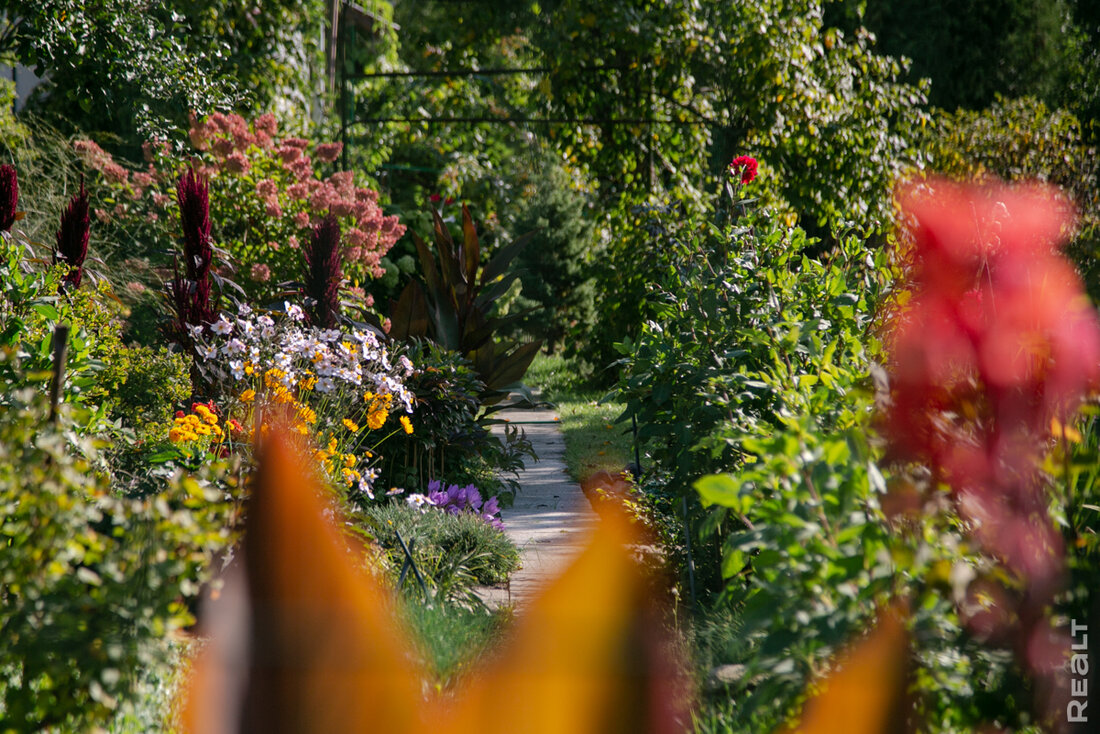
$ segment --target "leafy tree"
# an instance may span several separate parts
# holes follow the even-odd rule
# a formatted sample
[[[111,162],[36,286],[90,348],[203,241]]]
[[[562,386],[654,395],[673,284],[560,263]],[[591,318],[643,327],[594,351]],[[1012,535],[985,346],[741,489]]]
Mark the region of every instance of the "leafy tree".
[[[142,0],[108,0],[92,4],[71,0],[14,0],[8,3],[2,38],[7,44],[0,52],[32,67],[49,80],[36,91],[36,106],[76,127],[110,131],[125,137],[163,133],[167,127],[185,120],[190,110],[201,114],[232,104],[237,95],[229,81],[217,75],[208,57],[219,51],[207,48],[209,55],[191,52],[184,40],[190,32],[182,16],[163,6]]]
[[[858,4],[866,7],[861,22],[876,35],[884,52],[913,59],[912,74],[917,78],[930,78],[932,82],[929,99],[932,104],[951,110],[958,108],[979,109],[991,103],[997,93],[1007,96],[1033,95],[1054,102],[1068,69],[1071,45],[1064,41],[1071,16],[1074,0],[1052,0],[1046,3],[1026,0],[867,0]]]
[[[147,0],[108,0],[91,4],[76,0],[12,0],[0,30],[0,53],[32,67],[48,80],[35,92],[32,108],[56,118],[70,128],[92,133],[110,132],[135,153],[137,144],[148,138],[168,138],[170,131],[184,129],[190,112],[202,117],[214,111],[253,106],[272,108],[305,122],[318,91],[324,56],[321,28],[326,20],[324,0],[282,0],[260,4],[233,0],[154,3]]]

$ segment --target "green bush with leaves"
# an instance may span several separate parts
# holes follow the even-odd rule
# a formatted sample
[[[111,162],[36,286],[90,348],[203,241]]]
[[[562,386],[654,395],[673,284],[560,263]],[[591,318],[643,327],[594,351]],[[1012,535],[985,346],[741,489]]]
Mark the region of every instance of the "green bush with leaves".
[[[415,368],[405,383],[414,400],[413,433],[397,432],[388,439],[385,455],[380,466],[382,483],[418,492],[434,479],[444,480],[450,484],[474,483],[489,495],[503,495],[504,502],[517,491],[516,473],[523,467],[523,456],[533,456],[530,443],[516,427],[506,428],[503,437],[491,431],[494,421],[484,413],[481,398],[485,387],[468,360],[429,341],[416,339],[409,343],[407,354]]]
[[[779,416],[800,412],[815,414],[823,425],[844,428],[860,418],[842,399],[864,382],[874,339],[868,329],[874,308],[886,287],[881,256],[853,237],[819,260],[804,254],[812,243],[803,232],[761,217],[747,219],[724,231],[707,224],[675,230],[662,240],[673,261],[650,300],[654,315],[636,341],[622,343],[624,370],[616,392],[628,405],[623,417],[637,420],[639,440],[650,460],[669,473],[667,483],[680,495],[688,493],[692,482],[703,474],[737,466],[743,456],[740,436],[766,433],[778,425]]]
[[[56,424],[48,422],[45,398],[32,389],[22,388],[8,395],[8,405],[0,417],[0,541],[6,545],[0,557],[0,585],[3,589],[0,623],[6,641],[0,664],[0,729],[22,731],[83,730],[105,723],[131,691],[138,672],[157,658],[163,636],[192,622],[188,604],[208,574],[213,559],[230,542],[221,496],[208,481],[179,477],[159,493],[142,501],[114,497],[105,478],[93,470],[97,450],[90,439],[78,437],[76,427],[88,420],[82,409],[63,407]]]

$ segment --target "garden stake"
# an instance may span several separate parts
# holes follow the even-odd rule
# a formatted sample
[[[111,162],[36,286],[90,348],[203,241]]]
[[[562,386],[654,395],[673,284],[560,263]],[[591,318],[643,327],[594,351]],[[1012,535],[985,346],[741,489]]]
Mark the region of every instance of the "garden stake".
[[[640,457],[638,441],[638,431],[636,414],[632,414],[632,427],[635,458],[635,466],[640,477],[642,470],[642,466],[640,461]]]
[[[63,382],[69,326],[58,323],[54,330],[52,346],[53,354],[53,377],[50,392],[50,408],[49,419],[50,423],[56,423],[61,390]]]
[[[405,564],[411,567],[423,594],[428,598],[428,593],[425,584],[417,566],[414,561],[409,548],[401,536],[399,531],[395,529],[395,534],[400,545],[405,555],[406,559]],[[405,577],[406,569],[403,568],[401,576],[402,580]]]
[[[686,494],[682,498],[684,522],[684,530],[686,546],[687,560],[687,566],[689,581],[689,593],[692,606],[695,607],[697,603],[694,572],[694,563],[691,548],[690,533],[688,520],[687,501]]]

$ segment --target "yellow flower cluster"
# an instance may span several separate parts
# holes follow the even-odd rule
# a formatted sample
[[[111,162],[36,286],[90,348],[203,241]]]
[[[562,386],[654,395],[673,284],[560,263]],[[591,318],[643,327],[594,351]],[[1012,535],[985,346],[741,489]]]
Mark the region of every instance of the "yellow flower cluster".
[[[306,372],[304,376],[299,380],[298,385],[301,391],[309,391],[313,389],[317,383],[318,380],[317,376],[310,372]]]
[[[224,436],[223,430],[218,424],[218,418],[208,406],[201,404],[197,404],[192,407],[193,412],[186,415],[177,415],[169,432],[169,439],[174,443],[180,443],[200,440],[209,437],[219,442]]]
[[[314,455],[317,461],[323,464],[327,471],[331,472],[333,467],[331,460],[334,456],[338,454],[338,445],[335,436],[330,436],[327,443],[326,447],[316,451]]]
[[[413,434],[413,426],[410,419],[406,415],[401,415],[399,420],[406,434]]]
[[[376,430],[382,427],[385,423],[388,417],[392,404],[393,396],[389,394],[381,395],[370,392],[364,393],[364,400],[369,403],[367,422],[368,428],[372,430]]]

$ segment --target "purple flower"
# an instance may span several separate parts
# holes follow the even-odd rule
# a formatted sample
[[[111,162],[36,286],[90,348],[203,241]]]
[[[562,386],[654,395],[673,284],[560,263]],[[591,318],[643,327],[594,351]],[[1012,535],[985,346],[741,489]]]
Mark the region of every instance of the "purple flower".
[[[443,484],[439,479],[428,482],[427,495],[433,505],[452,515],[459,515],[465,513],[476,515],[497,530],[503,530],[504,526],[500,518],[495,516],[500,512],[498,500],[494,496],[483,502],[480,492],[473,483],[462,487],[453,484],[445,488]]]
[[[60,227],[56,234],[56,245],[53,255],[54,264],[63,262],[70,265],[61,285],[62,291],[71,288],[78,288],[82,280],[83,264],[86,257],[90,231],[89,204],[88,196],[84,186],[84,180],[82,175],[79,192],[72,197],[68,206],[62,214]]]
[[[481,511],[485,516],[490,516],[499,514],[500,510],[498,502],[498,498],[494,496],[485,501],[481,507]]]
[[[16,169],[10,165],[0,165],[0,231],[9,231],[15,222],[18,204],[18,179]]]

